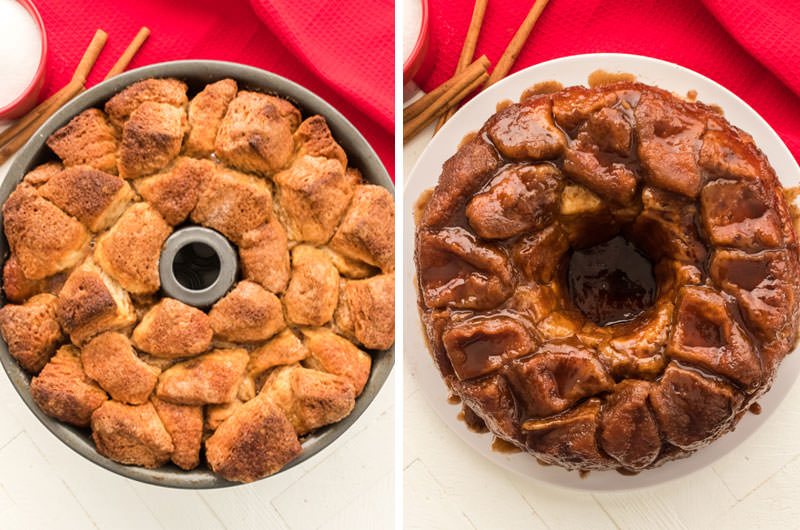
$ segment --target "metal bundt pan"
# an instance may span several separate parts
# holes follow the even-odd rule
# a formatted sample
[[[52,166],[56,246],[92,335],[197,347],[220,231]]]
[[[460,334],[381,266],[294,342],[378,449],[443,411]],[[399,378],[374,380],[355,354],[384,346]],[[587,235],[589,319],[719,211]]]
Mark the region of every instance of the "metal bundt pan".
[[[349,164],[361,170],[367,181],[384,187],[394,195],[394,186],[386,170],[371,146],[351,123],[333,107],[315,94],[297,84],[282,77],[257,68],[229,62],[202,60],[187,60],[155,64],[130,71],[99,84],[71,101],[52,116],[21,150],[0,186],[0,204],[4,202],[29,170],[56,157],[45,144],[46,138],[83,110],[93,107],[101,108],[108,99],[133,82],[152,77],[173,77],[188,83],[190,97],[207,84],[226,78],[236,79],[240,89],[260,91],[283,97],[297,105],[304,117],[316,114],[325,117],[333,135],[348,155]],[[190,489],[218,488],[239,485],[220,478],[207,469],[184,471],[171,464],[154,470],[120,464],[97,453],[89,432],[60,422],[44,414],[33,401],[29,389],[30,377],[9,354],[6,342],[0,340],[0,361],[16,390],[30,409],[49,430],[69,447],[96,464],[123,476],[154,485]],[[394,363],[394,346],[387,350],[371,352],[373,364],[369,379],[351,414],[339,422],[319,429],[304,442],[302,454],[284,467],[284,471],[316,455],[351,427],[372,402],[387,379]],[[0,254],[3,264],[8,255],[8,243],[3,232],[0,238]],[[278,480],[279,472],[270,479]],[[0,295],[3,305],[7,301]]]

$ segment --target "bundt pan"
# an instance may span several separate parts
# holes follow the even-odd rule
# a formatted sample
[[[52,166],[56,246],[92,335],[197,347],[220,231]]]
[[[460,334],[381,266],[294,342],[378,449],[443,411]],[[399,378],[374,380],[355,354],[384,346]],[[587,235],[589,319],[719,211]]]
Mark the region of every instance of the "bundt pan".
[[[100,106],[115,94],[133,82],[152,77],[173,77],[186,82],[190,93],[195,93],[205,85],[226,78],[234,78],[243,89],[273,94],[291,100],[305,116],[316,114],[324,116],[334,137],[346,152],[351,166],[358,168],[369,183],[382,186],[394,194],[394,186],[386,170],[373,149],[353,125],[332,106],[305,88],[280,76],[253,67],[227,62],[203,60],[187,60],[155,64],[130,71],[95,86],[66,105],[50,118],[20,152],[0,186],[0,204],[4,203],[29,170],[56,157],[44,144],[48,137],[73,117],[87,108]],[[171,463],[155,470],[121,464],[99,455],[88,432],[60,422],[44,414],[34,402],[29,389],[30,377],[10,354],[6,343],[0,339],[0,360],[13,385],[29,408],[50,431],[68,446],[92,462],[120,475],[143,482],[162,486],[190,489],[220,488],[239,484],[224,480],[207,469],[183,471]],[[312,457],[331,444],[349,428],[369,406],[387,379],[394,363],[394,345],[390,349],[372,354],[372,368],[369,379],[352,412],[339,422],[320,428],[304,441],[302,453],[280,471],[286,470]],[[3,263],[9,254],[7,241],[3,233],[0,237],[0,253]],[[0,294],[0,305],[7,303],[4,295]]]

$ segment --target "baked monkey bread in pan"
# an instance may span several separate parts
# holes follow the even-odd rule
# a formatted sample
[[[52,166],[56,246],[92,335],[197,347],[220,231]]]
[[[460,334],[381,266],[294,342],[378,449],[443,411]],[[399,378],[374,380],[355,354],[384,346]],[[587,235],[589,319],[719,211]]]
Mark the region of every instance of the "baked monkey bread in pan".
[[[245,89],[232,79],[223,79],[191,92],[184,81],[172,78],[148,78],[128,85],[99,108],[86,109],[49,137],[46,144],[58,158],[28,172],[3,205],[3,227],[11,251],[2,270],[6,303],[0,310],[0,331],[10,353],[32,377],[31,398],[47,416],[90,431],[98,453],[120,463],[153,469],[172,463],[183,470],[206,467],[228,481],[250,482],[275,473],[302,453],[302,440],[351,414],[372,373],[372,353],[390,348],[394,341],[394,199],[387,189],[365,182],[321,115],[304,116],[292,102],[277,96]],[[206,307],[186,299],[178,300],[162,280],[162,251],[172,236],[198,229],[216,233],[239,258],[234,285]],[[188,290],[202,291],[202,271],[212,259],[207,255],[183,258],[197,268],[184,267]]]
[[[467,413],[497,436],[545,462],[570,469],[640,471],[688,455],[734,428],[744,411],[769,388],[782,358],[794,348],[798,331],[798,246],[788,208],[775,172],[749,135],[733,126],[710,107],[681,99],[657,87],[631,82],[620,82],[593,88],[577,86],[523,100],[497,112],[445,162],[437,185],[422,211],[416,230],[415,257],[421,314],[432,356],[451,392],[461,398]]]

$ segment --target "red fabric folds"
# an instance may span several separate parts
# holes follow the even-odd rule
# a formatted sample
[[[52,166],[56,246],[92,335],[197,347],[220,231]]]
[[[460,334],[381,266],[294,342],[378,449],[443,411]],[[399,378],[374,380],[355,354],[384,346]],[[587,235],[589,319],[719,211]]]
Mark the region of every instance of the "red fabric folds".
[[[342,112],[370,142],[392,176],[394,172],[393,88],[394,14],[389,0],[378,0],[367,7],[338,0],[297,0],[293,1],[239,0],[220,2],[213,0],[155,0],[86,2],[82,0],[35,0],[46,27],[49,45],[46,83],[41,96],[45,97],[66,84],[96,29],[104,29],[109,35],[109,39],[89,79],[89,87],[103,78],[141,26],[149,27],[152,33],[129,68],[165,61],[184,59],[211,59],[232,61],[259,67],[286,77],[310,89]],[[365,60],[366,53],[355,54],[354,49],[369,49],[372,60]],[[362,12],[370,14],[371,20],[362,20],[356,16]]]

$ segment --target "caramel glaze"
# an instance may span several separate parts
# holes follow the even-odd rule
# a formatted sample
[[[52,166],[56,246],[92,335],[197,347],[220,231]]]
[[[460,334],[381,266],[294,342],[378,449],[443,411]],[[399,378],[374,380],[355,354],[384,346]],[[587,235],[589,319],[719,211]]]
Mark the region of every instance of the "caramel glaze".
[[[510,100],[506,99],[501,101],[496,104],[496,111],[499,112],[513,104],[514,104],[514,102]]]
[[[413,216],[415,225],[418,225],[422,216],[433,193],[434,189],[430,188],[423,191],[420,195],[415,203],[414,208]]]
[[[445,163],[439,182],[418,220],[415,255],[421,315],[433,359],[452,393],[470,398],[462,417],[471,428],[486,429],[526,447],[538,460],[572,469],[623,469],[634,473],[689,454],[732,428],[740,416],[769,385],[781,359],[796,341],[800,283],[797,241],[777,179],[763,154],[741,133],[704,104],[687,102],[655,87],[619,81],[592,89],[572,87],[504,108],[462,143],[457,154]],[[764,317],[757,302],[778,288],[785,304]],[[544,186],[553,170],[522,174],[517,168],[532,164],[555,169],[557,186]],[[524,195],[536,187],[556,192],[553,205],[540,194]],[[522,199],[536,214],[517,217]],[[533,409],[561,411],[547,418],[530,414]],[[481,322],[505,322],[491,334]],[[566,173],[564,164],[572,156],[580,165]],[[623,444],[625,432],[638,432],[636,440]],[[548,105],[558,99],[558,111]]]
[[[465,135],[460,142],[458,146],[459,150],[464,145],[469,142],[475,139],[478,134],[476,130]]]
[[[462,410],[458,415],[458,419],[462,420],[467,426],[469,430],[478,433],[484,433],[489,432],[489,430],[484,422],[470,407],[463,405]]]
[[[652,264],[642,252],[632,243],[621,236],[616,236],[610,240],[586,249],[572,251],[568,267],[569,291],[573,301],[580,311],[590,320],[601,326],[607,326],[633,320],[653,304],[656,293],[656,286]]]
[[[520,102],[538,95],[545,95],[557,92],[563,89],[563,85],[559,82],[554,80],[547,80],[533,85],[525,90],[520,97]]]
[[[797,197],[800,196],[800,186],[793,187],[784,189],[784,195],[789,208],[789,212],[796,232],[800,232],[800,207],[797,203]]]
[[[630,73],[620,72],[610,72],[600,69],[591,72],[587,80],[589,87],[594,88],[599,86],[612,84],[620,82],[636,82],[636,76]]]
[[[521,449],[517,446],[501,438],[494,436],[491,447],[493,451],[505,454],[513,454],[521,452]]]

